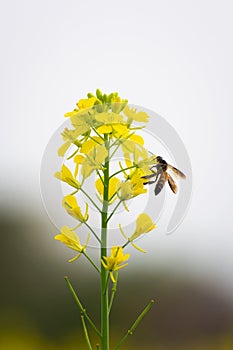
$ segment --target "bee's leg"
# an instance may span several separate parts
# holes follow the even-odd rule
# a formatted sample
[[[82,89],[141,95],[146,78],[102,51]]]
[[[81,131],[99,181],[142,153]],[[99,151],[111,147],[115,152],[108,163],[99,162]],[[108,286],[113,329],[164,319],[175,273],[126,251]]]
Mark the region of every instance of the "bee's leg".
[[[153,174],[147,175],[140,177],[143,179],[150,179],[151,177],[158,176],[156,175],[158,174],[153,172]]]
[[[145,182],[144,181],[143,185],[149,185],[154,183],[158,180],[156,178],[156,180]]]

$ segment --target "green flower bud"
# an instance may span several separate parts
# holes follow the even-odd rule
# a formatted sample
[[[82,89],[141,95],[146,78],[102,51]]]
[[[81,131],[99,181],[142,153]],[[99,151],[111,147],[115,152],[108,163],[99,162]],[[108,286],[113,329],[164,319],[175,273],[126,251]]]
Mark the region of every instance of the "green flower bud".
[[[103,100],[103,96],[101,90],[100,89],[96,89],[96,96],[101,102]]]

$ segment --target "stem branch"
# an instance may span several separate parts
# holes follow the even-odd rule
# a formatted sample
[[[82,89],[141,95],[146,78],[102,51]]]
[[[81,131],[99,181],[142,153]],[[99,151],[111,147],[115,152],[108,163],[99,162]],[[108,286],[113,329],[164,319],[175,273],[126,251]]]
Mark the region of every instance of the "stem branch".
[[[151,308],[154,303],[154,300],[151,300],[150,302],[144,309],[133,324],[130,329],[129,329],[125,335],[114,349],[114,350],[118,350],[123,343],[125,342],[129,335],[132,335],[134,331],[140,322],[148,312]]]
[[[64,277],[66,283],[67,283],[69,290],[70,288],[71,293],[73,296],[75,300],[75,301],[79,308],[81,312],[85,317],[93,329],[100,338],[101,338],[101,334],[100,332],[95,325],[88,315],[85,308],[82,305],[79,299],[70,282],[67,276]]]

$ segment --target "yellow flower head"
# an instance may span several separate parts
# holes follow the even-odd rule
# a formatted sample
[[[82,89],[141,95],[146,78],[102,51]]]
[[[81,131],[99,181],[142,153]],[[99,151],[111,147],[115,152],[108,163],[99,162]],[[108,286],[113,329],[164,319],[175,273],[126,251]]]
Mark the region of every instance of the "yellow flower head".
[[[150,217],[150,216],[144,213],[142,213],[137,217],[136,224],[136,228],[133,234],[128,238],[123,230],[121,225],[119,223],[119,228],[123,236],[137,249],[142,252],[144,252],[146,251],[142,249],[136,245],[133,241],[143,234],[147,233],[151,231],[156,228],[156,225],[155,224]]]
[[[102,167],[102,163],[106,160],[104,159],[108,156],[108,152],[105,146],[101,145],[98,145],[91,149],[91,150],[86,156],[85,160],[83,162],[82,168],[81,172],[84,178],[86,178],[91,175],[92,172],[96,169],[101,169]]]
[[[63,116],[67,117],[71,117],[81,115],[83,115],[83,110],[88,109],[90,109],[94,105],[97,100],[97,98],[93,97],[91,97],[87,99],[80,99],[76,104],[78,108],[78,109],[76,108],[72,111],[70,112],[68,112]]]
[[[105,112],[95,116],[96,120],[101,123],[103,124],[97,128],[99,134],[110,134],[115,133],[118,137],[127,133],[128,133],[128,131],[126,123],[124,123],[123,118],[121,115],[112,112],[110,113]]]
[[[113,282],[115,282],[113,272],[118,270],[128,265],[128,263],[121,265],[121,264],[129,259],[130,255],[131,254],[124,254],[123,252],[123,248],[118,246],[119,247],[115,246],[111,248],[111,255],[108,257],[103,257],[102,261],[101,259],[102,264],[106,270],[110,271],[110,276]]]
[[[133,197],[134,197],[133,185],[129,181],[125,182],[123,181],[118,185],[117,194],[120,200],[124,201],[132,198]]]
[[[74,144],[78,147],[81,147],[81,143],[77,140],[78,135],[79,137],[79,132],[78,130],[74,130],[66,128],[65,128],[61,134],[63,139],[65,142],[58,150],[58,155],[60,156],[64,156],[66,152],[69,148],[72,145],[70,144]]]
[[[85,252],[86,247],[88,243],[90,236],[89,234],[86,241],[87,242],[83,245],[81,245],[79,238],[74,231],[67,227],[68,226],[63,226],[60,233],[53,238],[65,244],[67,247],[79,252],[81,254],[79,254],[74,258],[68,261],[70,262],[75,260],[79,258],[82,253]]]
[[[128,123],[131,123],[132,121],[141,122],[148,122],[149,116],[146,112],[141,111],[137,112],[138,111],[134,108],[131,109],[128,105],[126,105],[123,111],[124,113],[128,118]]]
[[[78,189],[80,188],[80,183],[76,180],[71,172],[68,167],[67,167],[63,164],[60,172],[57,172],[53,175],[57,178],[62,181],[67,183],[71,186]]]
[[[68,214],[72,216],[76,219],[82,223],[87,221],[89,217],[88,212],[88,205],[86,202],[86,209],[84,214],[83,215],[80,208],[78,205],[76,198],[72,195],[68,195],[64,197],[62,203],[63,207],[65,208]]]
[[[156,226],[153,222],[149,215],[142,213],[137,217],[136,224],[136,228],[134,232],[130,237],[129,240],[132,241],[136,239],[141,235],[149,232],[153,230]]]
[[[97,100],[97,98],[93,97],[91,97],[87,99],[80,99],[77,103],[77,107],[78,105],[79,110],[90,108],[94,105]]]
[[[129,180],[133,190],[133,194],[134,198],[136,196],[147,192],[147,189],[144,188],[144,184],[145,180],[141,177],[145,174],[140,170],[142,169],[136,169],[132,174]]]

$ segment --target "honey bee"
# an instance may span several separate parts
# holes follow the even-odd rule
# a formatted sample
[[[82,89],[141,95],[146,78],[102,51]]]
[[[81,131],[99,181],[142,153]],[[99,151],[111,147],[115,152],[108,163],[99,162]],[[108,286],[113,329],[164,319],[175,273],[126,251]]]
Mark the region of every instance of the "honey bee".
[[[172,177],[167,171],[170,170],[178,177],[182,179],[185,179],[186,177],[181,171],[166,162],[162,157],[158,156],[157,155],[155,159],[156,163],[155,165],[151,167],[152,174],[145,176],[141,177],[145,179],[150,179],[154,177],[155,177],[155,179],[150,181],[145,181],[144,185],[148,184],[152,184],[154,183],[156,184],[154,190],[155,195],[159,194],[167,181],[169,185],[172,191],[172,192],[176,194],[178,189],[176,184]],[[156,169],[156,171],[153,170]]]

